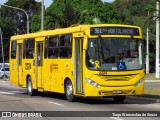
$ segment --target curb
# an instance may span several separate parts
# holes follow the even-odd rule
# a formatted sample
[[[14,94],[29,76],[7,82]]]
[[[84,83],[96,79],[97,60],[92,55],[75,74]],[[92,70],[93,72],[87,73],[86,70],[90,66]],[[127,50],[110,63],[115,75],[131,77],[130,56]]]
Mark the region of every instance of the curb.
[[[11,80],[7,78],[6,80],[2,79],[0,79],[0,81],[9,81]]]
[[[160,82],[160,80],[145,80],[145,82]]]
[[[127,96],[127,98],[135,100],[147,101],[156,103],[160,103],[160,96],[158,96],[154,95],[156,96],[153,95],[145,94],[141,96]],[[157,97],[157,98],[156,99],[156,97]]]

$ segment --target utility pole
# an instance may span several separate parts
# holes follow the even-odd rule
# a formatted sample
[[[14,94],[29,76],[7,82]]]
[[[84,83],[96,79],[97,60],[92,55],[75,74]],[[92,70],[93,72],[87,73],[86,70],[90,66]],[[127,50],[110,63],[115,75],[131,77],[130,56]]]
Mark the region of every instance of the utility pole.
[[[159,63],[159,31],[160,33],[159,28],[159,2],[156,2],[156,66],[155,64],[156,69],[155,67],[156,72],[155,77],[158,78],[159,78],[159,73],[160,75],[159,70],[160,72],[159,66],[160,68]]]
[[[44,30],[44,0],[42,0],[41,7],[41,30]]]
[[[146,40],[146,74],[149,74],[149,28],[147,26],[147,28],[146,35],[147,33]],[[149,10],[148,12],[148,17],[149,15]]]
[[[6,80],[5,74],[5,70],[4,59],[4,55],[3,44],[3,40],[1,39],[3,39],[2,35],[2,31],[0,27],[0,29],[1,41],[2,53],[3,66],[2,66],[4,70],[3,73],[4,71],[4,80]]]

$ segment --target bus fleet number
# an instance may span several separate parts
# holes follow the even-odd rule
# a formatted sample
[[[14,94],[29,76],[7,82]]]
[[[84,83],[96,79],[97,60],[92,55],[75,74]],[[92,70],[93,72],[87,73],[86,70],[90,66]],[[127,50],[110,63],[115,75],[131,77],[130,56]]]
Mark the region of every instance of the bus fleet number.
[[[107,73],[107,71],[100,71],[99,74],[102,75],[106,75]]]

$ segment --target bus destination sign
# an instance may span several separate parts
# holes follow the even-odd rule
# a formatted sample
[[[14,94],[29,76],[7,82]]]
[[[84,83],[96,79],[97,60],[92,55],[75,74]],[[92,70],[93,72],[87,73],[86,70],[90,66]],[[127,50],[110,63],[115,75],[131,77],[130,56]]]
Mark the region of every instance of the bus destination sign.
[[[134,28],[122,27],[92,27],[90,30],[90,34],[93,35],[134,35],[138,36],[139,34],[139,29],[138,28]]]

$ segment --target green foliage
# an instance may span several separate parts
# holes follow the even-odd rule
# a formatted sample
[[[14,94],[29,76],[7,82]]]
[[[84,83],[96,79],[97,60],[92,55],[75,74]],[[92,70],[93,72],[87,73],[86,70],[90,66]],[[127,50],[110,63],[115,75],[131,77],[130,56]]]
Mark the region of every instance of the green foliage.
[[[48,7],[45,11],[45,29],[51,29],[67,27],[77,24],[90,24],[109,23],[120,23],[118,17],[117,18],[117,13],[113,7],[112,3],[108,3],[106,2],[104,3],[100,0],[63,0],[65,1],[59,0],[54,0],[50,7]],[[37,22],[33,20],[32,19],[32,24],[36,24],[31,26],[33,27],[34,26],[36,27],[31,30],[33,31],[38,31],[37,26],[39,26]]]
[[[149,28],[150,32],[149,31],[149,36],[150,58],[150,64],[151,62],[154,67],[153,63],[154,65],[155,61],[155,39],[156,41],[155,35],[156,31],[155,24],[155,20],[152,18],[155,18],[155,16],[154,14],[156,10],[155,9],[156,4],[156,0],[137,0],[115,0],[114,4],[113,2],[114,7],[118,13],[121,18],[122,23],[127,24],[136,25],[141,27],[143,31],[143,38],[146,39],[146,33],[147,27]],[[146,42],[145,40],[144,42]]]
[[[27,32],[27,20],[25,13],[23,11],[3,6],[1,6],[0,11],[0,26],[2,29],[3,35],[3,39],[5,55],[5,59],[9,60],[9,40],[12,35],[17,34],[23,34]],[[22,9],[26,11],[29,16],[29,19],[31,19],[33,15],[41,13],[40,12],[40,8],[41,10],[40,3],[35,1],[36,0],[8,0],[5,4],[13,7],[17,7]],[[1,62],[2,59],[0,59]],[[0,51],[1,53],[1,48]],[[1,58],[1,54],[0,57]]]
[[[31,26],[31,30],[32,32],[36,32],[36,31],[40,30],[41,26],[41,17],[38,15],[34,15],[32,18]],[[35,25],[35,23],[36,23],[36,24]]]
[[[19,34],[23,34],[27,32],[27,18],[25,13],[21,10],[19,10],[3,6],[2,7],[2,12],[1,16],[5,18],[8,21],[5,21],[9,24],[11,23],[14,29],[14,33]],[[41,10],[40,3],[39,3],[34,0],[7,0],[9,1],[5,4],[13,7],[16,7],[22,9],[27,12],[28,16],[29,14],[29,19],[31,19],[33,15],[38,14],[39,14]]]

